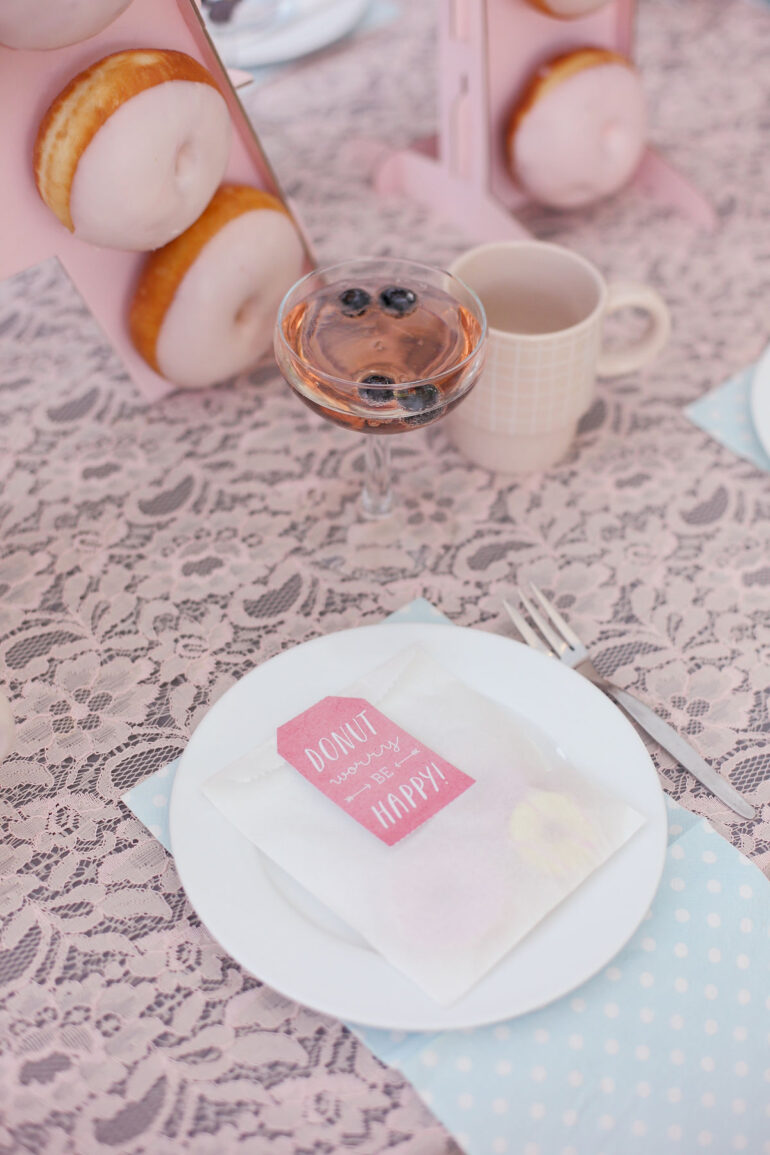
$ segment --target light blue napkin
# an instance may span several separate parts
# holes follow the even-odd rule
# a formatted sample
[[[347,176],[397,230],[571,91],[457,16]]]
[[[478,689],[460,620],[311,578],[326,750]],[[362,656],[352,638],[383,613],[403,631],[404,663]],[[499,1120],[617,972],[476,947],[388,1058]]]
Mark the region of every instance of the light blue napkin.
[[[383,1062],[400,1069],[469,1155],[646,1155],[657,1148],[681,1155],[770,1152],[770,881],[706,822],[668,799],[669,847],[663,879],[648,916],[626,947],[596,976],[571,994],[539,1011],[490,1027],[430,1034],[395,1032],[350,1026]],[[168,849],[167,809],[177,760],[125,794],[123,800]],[[421,598],[387,619],[391,621],[449,621]]]
[[[760,442],[753,425],[750,404],[751,383],[755,366],[749,366],[709,393],[687,407],[684,412],[690,420],[732,451],[762,469],[770,472],[770,458]]]
[[[627,1155],[662,1150],[694,1155],[702,1150],[722,1155],[738,1150],[760,1155],[770,1134],[770,983],[770,882],[707,823],[669,800],[669,849],[663,878],[649,915],[627,946],[597,976],[570,995],[537,1012],[497,1025],[468,1031],[409,1035],[352,1027],[381,1060],[401,1070],[469,1155],[504,1151],[516,1155]]]

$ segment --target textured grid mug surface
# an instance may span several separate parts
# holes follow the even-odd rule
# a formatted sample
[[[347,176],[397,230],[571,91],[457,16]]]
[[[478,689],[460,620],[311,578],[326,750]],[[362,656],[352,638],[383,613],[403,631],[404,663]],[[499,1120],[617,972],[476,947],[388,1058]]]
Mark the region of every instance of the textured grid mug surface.
[[[601,317],[597,316],[590,324],[584,323],[563,332],[518,338],[512,334],[500,334],[490,331],[485,369],[478,384],[463,403],[461,418],[479,427],[510,434],[539,434],[576,422],[591,404],[601,333]]]

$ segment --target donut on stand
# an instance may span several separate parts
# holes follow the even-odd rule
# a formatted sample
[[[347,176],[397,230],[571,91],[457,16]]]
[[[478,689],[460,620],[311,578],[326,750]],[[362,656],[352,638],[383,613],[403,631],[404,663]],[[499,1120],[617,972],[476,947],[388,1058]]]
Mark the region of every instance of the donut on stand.
[[[141,273],[130,310],[130,331],[135,348],[154,370],[175,385],[190,388],[206,387],[253,367],[272,346],[273,326],[281,298],[302,273],[305,262],[305,247],[283,202],[270,194],[250,186],[228,184],[219,189],[203,214],[184,234],[148,257]]]
[[[634,17],[639,0],[462,0],[436,0],[438,12],[437,98],[438,132],[433,138],[413,142],[411,147],[393,150],[367,142],[359,148],[361,163],[371,166],[375,188],[384,195],[405,194],[454,221],[477,240],[522,239],[537,220],[537,202],[569,208],[608,196],[608,190],[633,181],[638,190],[671,206],[709,231],[717,222],[712,206],[675,165],[643,141],[645,129],[639,80],[629,63],[634,53]],[[590,45],[618,55],[612,71],[623,75],[600,81],[612,102],[614,90],[634,89],[630,117],[620,104],[613,110],[623,114],[603,132],[607,106],[584,113],[568,97],[590,81],[574,75],[575,89],[565,83],[558,100],[566,117],[551,140],[529,129],[521,109],[521,123],[512,124],[512,107],[543,62]],[[553,190],[552,180],[565,139],[570,170]],[[510,156],[525,142],[536,155],[514,172]],[[545,118],[545,99],[532,112]],[[594,156],[599,155],[601,175],[593,173]],[[570,125],[576,126],[581,139],[572,142]],[[522,141],[511,141],[521,127]]]
[[[111,24],[130,4],[132,0],[0,0],[0,44],[20,50],[52,50],[75,44],[95,36]]]
[[[281,187],[260,139],[206,33],[197,0],[0,0],[0,76],[4,93],[2,212],[0,222],[0,279],[55,257],[101,328],[140,396],[152,403],[178,386],[157,372],[137,350],[129,328],[129,306],[148,253],[160,250],[197,222],[221,184],[252,186],[274,196],[278,209],[261,215],[277,220],[303,252],[300,272],[316,263],[296,215],[286,207]],[[271,313],[261,337],[269,345],[274,317]],[[32,48],[45,42],[36,33],[45,32],[53,52]],[[52,36],[54,25],[67,34]]]
[[[548,15],[561,19],[576,19],[587,15],[606,5],[610,0],[529,0],[530,4],[538,8]]]
[[[74,77],[53,102],[40,123],[34,150],[34,178],[43,201],[77,238],[102,247],[145,252],[166,244],[193,223],[207,205],[223,177],[228,160],[232,129],[226,102],[208,70],[189,55],[175,50],[133,49],[108,55]]]
[[[602,48],[586,48],[560,55],[539,69],[514,109],[507,128],[507,158],[513,179],[533,200],[553,208],[568,209],[588,205],[619,190],[631,178],[641,160],[646,145],[646,107],[640,79],[631,62],[621,54]]]

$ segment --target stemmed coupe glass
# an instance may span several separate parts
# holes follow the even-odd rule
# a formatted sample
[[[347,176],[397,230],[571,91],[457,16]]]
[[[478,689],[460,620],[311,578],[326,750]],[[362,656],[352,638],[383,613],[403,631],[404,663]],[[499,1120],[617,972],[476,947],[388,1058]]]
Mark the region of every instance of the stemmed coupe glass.
[[[277,364],[289,385],[312,410],[338,425],[365,433],[366,465],[361,503],[364,516],[377,519],[390,513],[393,504],[388,434],[401,433],[431,425],[459,403],[477,381],[483,365],[487,327],[483,308],[476,295],[452,274],[416,262],[386,258],[358,258],[317,270],[300,279],[285,296],[278,311],[274,341]]]

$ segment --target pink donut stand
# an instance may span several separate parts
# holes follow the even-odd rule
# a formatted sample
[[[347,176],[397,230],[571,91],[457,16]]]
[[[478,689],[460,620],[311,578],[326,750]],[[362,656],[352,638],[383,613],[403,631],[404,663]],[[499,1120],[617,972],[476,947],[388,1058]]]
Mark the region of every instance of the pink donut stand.
[[[180,50],[199,60],[214,76],[230,110],[234,130],[232,147],[224,180],[257,186],[279,197],[289,209],[304,241],[309,268],[316,264],[312,251],[294,211],[281,191],[275,175],[226,72],[208,36],[193,0],[134,0],[125,11],[99,35],[66,48],[42,51],[19,51],[0,46],[0,131],[5,159],[0,187],[0,280],[52,257],[57,257],[112,344],[141,395],[150,402],[172,392],[175,387],[152,370],[138,354],[131,343],[126,320],[134,284],[146,254],[99,248],[74,238],[42,201],[35,186],[32,168],[33,146],[40,120],[50,103],[72,77],[107,54],[131,48],[160,48]]]
[[[539,66],[555,56],[586,46],[608,48],[633,59],[634,0],[612,0],[588,15],[574,19],[555,19],[525,0],[440,0],[438,63],[439,91],[439,135],[415,144],[410,150],[378,155],[376,146],[364,145],[375,168],[374,182],[378,192],[406,194],[457,222],[481,242],[529,235],[515,214],[529,203],[526,194],[515,184],[507,168],[505,152],[506,125],[512,106]],[[717,223],[714,211],[698,190],[663,157],[648,147],[632,181],[649,195],[661,199],[709,231]]]

